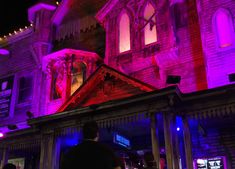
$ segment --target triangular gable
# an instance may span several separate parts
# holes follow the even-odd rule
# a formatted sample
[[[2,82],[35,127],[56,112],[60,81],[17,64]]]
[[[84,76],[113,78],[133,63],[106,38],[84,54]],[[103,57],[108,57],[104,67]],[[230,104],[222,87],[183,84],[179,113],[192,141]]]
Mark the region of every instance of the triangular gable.
[[[139,94],[155,90],[157,89],[136,79],[132,78],[105,65],[102,65],[102,66],[98,68],[96,72],[91,76],[89,78],[68,100],[65,104],[63,104],[57,112],[60,112],[70,110],[81,107],[85,107],[87,106],[94,105],[114,100],[125,98]]]

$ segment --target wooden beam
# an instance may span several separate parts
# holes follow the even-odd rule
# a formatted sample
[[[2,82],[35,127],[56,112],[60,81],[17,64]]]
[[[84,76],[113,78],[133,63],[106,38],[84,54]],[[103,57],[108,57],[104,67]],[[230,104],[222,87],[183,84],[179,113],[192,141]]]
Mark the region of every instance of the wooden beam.
[[[3,155],[2,153],[1,165],[0,168],[4,168],[3,167],[8,161],[8,157],[9,151],[7,147],[3,148],[3,153],[2,151]]]
[[[155,114],[156,113],[152,113],[150,116],[151,124],[150,123],[151,127],[150,125],[151,129],[151,134],[152,148],[152,152],[154,156],[154,159],[156,163],[156,168],[159,169],[160,169],[161,165],[160,167],[160,154],[159,145],[158,136],[158,132],[156,127],[157,121]]]
[[[189,169],[193,169],[193,163],[192,152],[191,137],[189,125],[187,117],[183,117],[182,120],[183,118],[183,127],[184,143],[185,150],[186,162],[186,168]]]
[[[173,153],[173,161],[174,169],[178,169],[180,168],[179,163],[180,165],[180,157],[179,146],[179,142],[178,135],[176,131],[177,128],[176,123],[176,116],[174,115],[171,122],[172,124],[172,129],[171,127],[172,133],[172,137]]]
[[[167,168],[172,169],[174,169],[173,164],[173,153],[172,142],[171,137],[172,139],[172,133],[170,123],[171,118],[169,114],[166,112],[163,113],[164,127],[164,134],[165,142],[166,156],[167,164]]]

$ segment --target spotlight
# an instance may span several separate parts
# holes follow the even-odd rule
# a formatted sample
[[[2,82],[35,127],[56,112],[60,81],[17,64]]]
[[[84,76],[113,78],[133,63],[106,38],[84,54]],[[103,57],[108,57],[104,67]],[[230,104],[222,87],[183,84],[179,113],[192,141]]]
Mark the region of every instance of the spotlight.
[[[14,130],[18,129],[17,125],[13,124],[10,124],[7,126],[9,130]]]
[[[3,138],[4,136],[4,135],[1,131],[0,133],[0,138]]]
[[[26,114],[29,119],[32,119],[34,116],[32,112],[28,111],[27,110]]]
[[[180,131],[180,127],[176,127],[178,128],[175,130]]]
[[[181,76],[173,75],[169,75],[168,77],[167,75],[167,79],[166,83],[169,84],[176,84],[180,83],[181,79]]]

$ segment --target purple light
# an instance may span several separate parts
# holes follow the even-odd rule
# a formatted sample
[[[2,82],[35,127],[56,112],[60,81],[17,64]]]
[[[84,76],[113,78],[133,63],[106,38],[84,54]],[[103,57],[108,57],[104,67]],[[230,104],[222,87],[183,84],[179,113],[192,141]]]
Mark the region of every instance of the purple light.
[[[4,137],[4,135],[1,131],[0,134],[0,138]]]
[[[175,130],[180,131],[180,127],[176,127],[178,128]]]
[[[6,49],[0,49],[0,55],[9,55],[9,51]]]

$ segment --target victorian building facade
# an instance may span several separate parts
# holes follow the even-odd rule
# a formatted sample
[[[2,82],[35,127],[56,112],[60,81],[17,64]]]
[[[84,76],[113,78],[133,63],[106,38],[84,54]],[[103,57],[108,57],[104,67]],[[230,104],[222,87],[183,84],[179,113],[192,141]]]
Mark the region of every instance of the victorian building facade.
[[[0,157],[2,166],[9,160],[21,160],[25,169],[37,168],[44,169],[59,169],[59,162],[68,148],[81,140],[81,134],[80,129],[83,123],[92,119],[97,121],[101,128],[103,141],[113,146],[121,157],[131,153],[138,153],[141,158],[142,153],[152,150],[157,168],[163,168],[165,164],[170,169],[189,168],[210,168],[217,164],[222,168],[230,169],[235,168],[235,140],[233,120],[235,116],[235,97],[233,93],[235,89],[234,83],[235,79],[235,20],[235,2],[231,0],[126,0],[64,0],[58,5],[48,2],[41,2],[28,9],[28,19],[32,25],[0,39],[1,50],[0,65],[0,133]],[[112,143],[114,133],[121,133],[131,140],[131,144],[123,149]],[[127,168],[140,167],[132,165],[124,160]],[[166,164],[160,162],[165,156]]]

